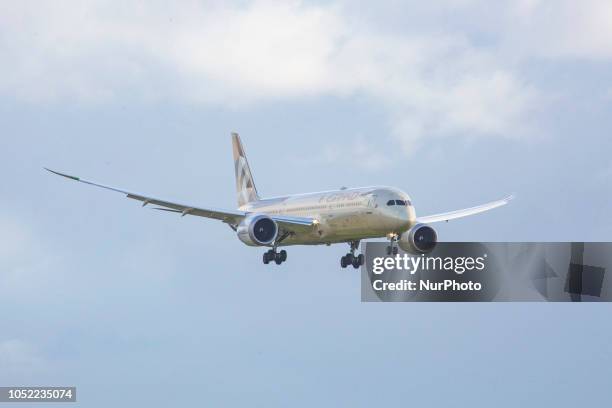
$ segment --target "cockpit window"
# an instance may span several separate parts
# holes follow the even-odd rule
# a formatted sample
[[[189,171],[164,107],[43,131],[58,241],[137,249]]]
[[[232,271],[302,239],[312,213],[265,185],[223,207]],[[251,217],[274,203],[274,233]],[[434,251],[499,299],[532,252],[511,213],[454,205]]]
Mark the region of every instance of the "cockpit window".
[[[406,202],[402,200],[395,200],[396,204],[396,205],[405,206],[406,206]]]
[[[391,206],[395,205],[395,201],[394,200],[390,200],[387,202],[387,206]]]

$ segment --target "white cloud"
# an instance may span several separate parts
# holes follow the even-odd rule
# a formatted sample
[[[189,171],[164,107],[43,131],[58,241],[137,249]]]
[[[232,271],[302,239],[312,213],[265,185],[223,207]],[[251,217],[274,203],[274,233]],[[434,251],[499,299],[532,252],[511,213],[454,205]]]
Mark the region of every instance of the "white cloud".
[[[612,7],[609,2],[548,2],[533,0],[501,4],[492,22],[481,16],[491,6],[479,1],[449,1],[452,11],[474,19],[469,24],[495,38],[495,47],[478,45],[470,34],[452,25],[435,30],[413,29],[397,32],[349,11],[349,4],[316,5],[297,2],[256,1],[229,5],[225,2],[182,2],[179,8],[160,2],[123,2],[119,4],[96,0],[73,3],[37,2],[11,2],[0,15],[0,56],[5,63],[0,68],[0,93],[35,103],[71,102],[104,103],[132,97],[142,101],[176,100],[236,107],[257,103],[325,95],[344,97],[359,94],[371,98],[387,110],[392,133],[410,153],[425,137],[444,137],[453,135],[519,137],[530,133],[529,113],[538,105],[539,91],[520,77],[520,61],[533,57],[612,56]],[[444,7],[414,6],[412,20],[418,19],[420,10],[437,27],[436,16],[446,12]]]
[[[335,144],[329,144],[322,149],[313,160],[308,160],[308,165],[313,161],[329,164],[342,165],[347,164],[354,167],[358,167],[367,170],[377,170],[389,163],[389,159],[384,156],[374,145],[368,142],[363,138],[357,138],[346,144],[341,145]]]
[[[532,0],[523,0],[512,5],[504,30],[504,34],[509,42],[512,49],[520,50],[528,56],[550,58],[584,58],[596,60],[606,60],[612,58],[612,2],[605,0],[591,0],[578,2],[569,0],[554,1]]]
[[[119,5],[102,1],[87,1],[64,7],[39,2],[11,4],[12,12],[4,14],[0,22],[5,40],[0,49],[7,64],[2,70],[5,91],[27,100],[54,100],[75,98],[88,101],[103,101],[135,93],[138,98],[174,98],[237,105],[265,99],[320,94],[330,85],[328,58],[338,40],[338,17],[333,10],[321,7],[307,7],[288,2],[258,2],[244,7],[215,4],[185,3],[179,8],[170,10],[159,4],[124,3]]]

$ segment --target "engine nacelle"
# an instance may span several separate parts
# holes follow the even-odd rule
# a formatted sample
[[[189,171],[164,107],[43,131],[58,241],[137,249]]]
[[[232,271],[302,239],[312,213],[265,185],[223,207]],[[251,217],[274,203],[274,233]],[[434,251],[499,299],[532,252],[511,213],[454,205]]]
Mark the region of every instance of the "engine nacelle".
[[[250,246],[264,246],[272,244],[278,235],[278,227],[275,221],[268,216],[261,214],[247,217],[238,225],[237,230],[238,238],[244,243]]]
[[[405,251],[414,254],[425,254],[431,252],[435,247],[437,243],[437,234],[433,228],[424,224],[417,224],[402,234],[399,241],[399,246]]]

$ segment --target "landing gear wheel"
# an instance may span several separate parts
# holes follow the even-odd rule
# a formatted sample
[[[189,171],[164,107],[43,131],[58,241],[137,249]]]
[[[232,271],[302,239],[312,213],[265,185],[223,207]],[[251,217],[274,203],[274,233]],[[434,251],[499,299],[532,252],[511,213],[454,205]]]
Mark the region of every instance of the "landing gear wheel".
[[[391,255],[392,251],[392,247],[391,246],[387,246],[386,249],[386,253],[387,255]]]
[[[398,247],[395,247],[394,245],[393,250],[393,255],[397,255],[398,253]]]
[[[278,265],[280,265],[283,261],[280,253],[276,253],[274,259],[275,263]]]
[[[279,265],[284,262],[287,258],[287,253],[284,249],[278,253],[272,249],[267,251],[263,254],[263,262],[264,264],[268,264],[273,261],[277,264]]]
[[[364,265],[365,261],[364,255],[363,254],[359,254],[357,257],[357,258],[359,265],[360,266]]]
[[[365,261],[363,254],[355,255],[355,251],[359,250],[359,240],[354,240],[348,242],[350,246],[350,252],[345,255],[341,257],[341,267],[344,268],[351,265],[356,269],[363,265]]]

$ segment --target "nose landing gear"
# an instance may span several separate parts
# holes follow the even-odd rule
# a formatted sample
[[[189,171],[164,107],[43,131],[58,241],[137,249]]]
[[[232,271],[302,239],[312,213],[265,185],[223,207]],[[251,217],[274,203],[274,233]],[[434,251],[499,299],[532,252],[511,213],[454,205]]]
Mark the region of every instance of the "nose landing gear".
[[[386,254],[389,255],[397,255],[398,253],[398,248],[395,244],[399,237],[397,234],[389,234],[388,237],[390,241],[390,245],[386,247]]]
[[[356,269],[363,265],[365,263],[365,259],[363,254],[355,255],[355,252],[359,245],[359,241],[352,241],[348,244],[350,244],[350,252],[345,255],[341,257],[341,261],[340,263],[342,268],[346,268],[347,266],[352,265]]]

